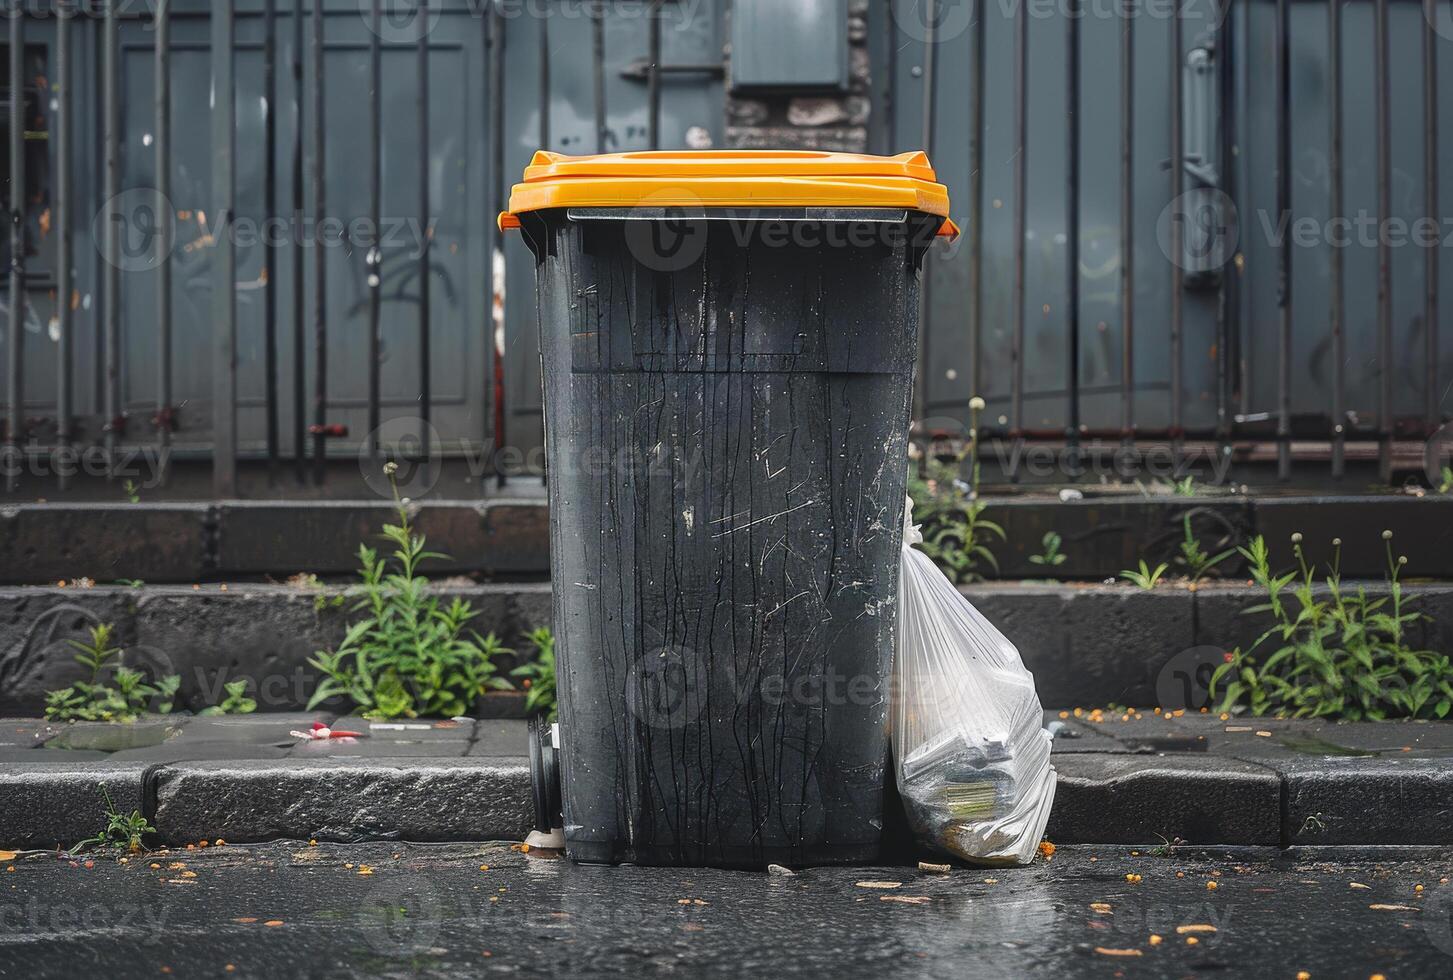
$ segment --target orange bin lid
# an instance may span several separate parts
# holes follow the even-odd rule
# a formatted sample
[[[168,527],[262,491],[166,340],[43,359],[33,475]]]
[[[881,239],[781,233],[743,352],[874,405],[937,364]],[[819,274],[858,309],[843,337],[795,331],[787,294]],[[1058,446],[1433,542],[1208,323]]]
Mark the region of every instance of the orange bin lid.
[[[926,154],[918,150],[891,156],[799,150],[644,151],[582,156],[571,156],[543,150],[536,152],[521,181],[513,186],[508,210],[498,217],[501,229],[518,227],[518,215],[528,211],[574,207],[609,208],[632,207],[847,207],[915,210],[945,217],[940,235],[957,236],[958,229],[950,219],[948,189],[938,181]]]

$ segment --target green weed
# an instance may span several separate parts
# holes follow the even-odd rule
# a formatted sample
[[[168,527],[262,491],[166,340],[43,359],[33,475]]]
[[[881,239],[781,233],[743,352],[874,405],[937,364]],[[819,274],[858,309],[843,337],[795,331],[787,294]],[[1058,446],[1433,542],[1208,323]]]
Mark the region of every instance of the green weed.
[[[1415,599],[1404,594],[1399,577],[1407,558],[1393,556],[1391,531],[1384,531],[1388,595],[1372,599],[1363,587],[1344,588],[1340,572],[1341,539],[1334,540],[1334,557],[1324,581],[1326,591],[1317,595],[1315,573],[1303,554],[1300,533],[1291,536],[1298,567],[1280,575],[1272,571],[1269,549],[1261,535],[1240,551],[1250,564],[1253,580],[1267,592],[1268,602],[1248,609],[1246,613],[1269,613],[1274,622],[1245,652],[1237,648],[1213,674],[1210,689],[1213,697],[1220,697],[1222,712],[1241,706],[1258,715],[1373,720],[1392,718],[1445,718],[1453,705],[1453,669],[1448,655],[1410,647],[1407,634],[1408,625],[1426,617],[1407,608]]]

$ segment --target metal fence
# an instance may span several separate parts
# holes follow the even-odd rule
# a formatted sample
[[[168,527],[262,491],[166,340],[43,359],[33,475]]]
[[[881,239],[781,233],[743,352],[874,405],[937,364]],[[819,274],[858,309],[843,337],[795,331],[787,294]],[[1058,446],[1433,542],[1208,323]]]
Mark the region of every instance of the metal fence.
[[[724,144],[726,0],[541,0],[523,5],[482,0],[237,0],[102,0],[21,4],[7,3],[9,278],[4,336],[7,448],[66,485],[60,454],[96,450],[106,467],[138,445],[170,458],[211,461],[215,497],[235,494],[239,461],[317,483],[331,461],[405,447],[495,461],[495,448],[533,449],[542,443],[531,264],[520,244],[499,237],[493,218],[534,147],[586,152]],[[989,437],[1069,447],[1168,444],[1187,456],[1273,458],[1283,478],[1305,459],[1340,477],[1351,460],[1375,461],[1384,481],[1439,454],[1453,372],[1439,314],[1450,270],[1438,190],[1452,100],[1437,97],[1450,75],[1453,3],[1443,0],[872,0],[867,5],[871,150],[928,149],[952,196],[964,246],[929,263],[917,414],[929,431],[962,421],[970,396],[986,398]],[[1373,237],[1336,245],[1331,233],[1366,219]],[[1390,234],[1392,222],[1424,234],[1411,244]]]
[[[722,141],[721,5],[716,0],[597,3],[586,0],[236,0],[105,0],[18,4],[6,3],[8,69],[10,264],[5,351],[6,448],[26,465],[7,467],[7,489],[37,471],[65,487],[79,467],[61,455],[95,457],[112,476],[117,459],[139,448],[158,456],[164,481],[170,461],[211,461],[215,497],[236,492],[238,461],[318,484],[331,463],[388,450],[468,456],[493,474],[501,446],[525,455],[542,443],[531,265],[522,246],[502,239],[493,223],[512,181],[540,145],[581,152],[681,145],[694,125],[708,144]]]
[[[1447,50],[1453,39],[1453,8],[1444,0],[1157,0],[1022,2],[902,0],[879,12],[890,91],[879,147],[923,144],[948,180],[968,238],[963,254],[937,257],[930,278],[919,417],[960,419],[972,394],[988,399],[986,434],[1015,442],[1053,441],[1065,446],[1165,443],[1216,458],[1273,456],[1284,480],[1296,462],[1319,461],[1340,478],[1350,459],[1375,460],[1383,482],[1405,469],[1422,473],[1446,453],[1450,369],[1439,298],[1449,284],[1448,222],[1439,217],[1439,176],[1453,166],[1438,142],[1450,131]]]

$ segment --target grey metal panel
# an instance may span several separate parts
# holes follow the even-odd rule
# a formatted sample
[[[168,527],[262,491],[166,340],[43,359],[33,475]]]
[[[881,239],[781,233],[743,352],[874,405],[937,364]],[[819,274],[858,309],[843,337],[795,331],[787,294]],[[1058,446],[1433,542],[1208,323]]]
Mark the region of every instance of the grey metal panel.
[[[776,0],[734,0],[731,17],[731,39],[734,55],[731,66],[731,83],[734,88],[756,88],[830,90],[845,88],[848,79],[847,24],[847,0],[795,0],[789,4]]]
[[[1114,94],[1121,21],[1088,13],[1082,20],[1080,342],[1081,421],[1090,428],[1116,428],[1121,349],[1118,158],[1119,109]],[[1244,314],[1237,330],[1251,383],[1244,394],[1250,413],[1273,411],[1276,405],[1276,283],[1274,5],[1258,2],[1234,5],[1235,50],[1216,52],[1236,65],[1242,99],[1235,166],[1241,178],[1237,202],[1242,262],[1225,268],[1244,290]],[[1056,429],[1063,425],[1064,97],[1062,19],[1030,17],[1025,423],[1031,428]],[[1140,428],[1165,428],[1169,418],[1171,266],[1158,241],[1158,223],[1169,201],[1169,86],[1161,84],[1169,58],[1169,25],[1164,16],[1142,16],[1135,39],[1135,153],[1133,190],[1137,339],[1134,362],[1136,422]],[[988,422],[1008,421],[1013,230],[1013,8],[987,2],[984,148],[983,394],[989,401]],[[1329,216],[1326,9],[1316,4],[1292,4],[1292,212],[1322,228]],[[1393,216],[1409,224],[1422,216],[1421,11],[1414,4],[1392,5]],[[929,415],[964,415],[972,368],[968,339],[966,248],[930,261],[934,284],[926,348]],[[1297,245],[1293,265],[1293,415],[1326,414],[1330,407],[1329,245]],[[1376,214],[1370,3],[1346,6],[1344,78],[1348,215]],[[959,27],[941,38],[937,66],[940,88],[934,164],[950,189],[956,219],[969,214],[968,124],[974,22],[949,16],[942,23]],[[1347,247],[1348,406],[1366,421],[1376,409],[1376,248],[1370,244]],[[1423,401],[1422,248],[1393,248],[1394,412],[1416,416]],[[1216,347],[1214,289],[1187,287],[1184,297],[1184,425],[1208,430],[1216,420]],[[922,25],[913,26],[922,0],[895,0],[896,72],[892,80],[892,130],[886,153],[922,145]],[[1186,49],[1205,43],[1216,21],[1209,0],[1184,6]],[[1448,318],[1443,317],[1438,383],[1446,388],[1453,373]],[[1439,36],[1440,79],[1447,83],[1453,39]],[[1445,99],[1439,107],[1441,143],[1446,147],[1453,115]],[[1439,255],[1444,291],[1453,281],[1453,260]]]
[[[484,51],[478,23],[459,3],[441,13],[431,33],[431,84],[453,96],[431,100],[431,199],[435,203],[432,311],[434,424],[446,450],[480,443],[486,386],[483,346],[486,342],[485,245]],[[384,50],[383,317],[383,410],[385,442],[418,431],[403,420],[418,417],[418,246],[426,225],[417,217],[416,54],[412,45],[398,41]],[[175,145],[173,202],[178,218],[174,298],[176,306],[176,399],[183,405],[176,440],[179,449],[210,449],[210,380],[196,369],[205,353],[210,263],[207,152],[208,93],[204,85],[173,83]],[[347,225],[367,217],[366,119],[367,25],[355,6],[333,10],[327,16],[328,214]],[[329,422],[348,425],[350,436],[330,443],[330,452],[350,454],[366,434],[366,298],[362,245],[336,241],[326,249],[329,287]],[[239,450],[252,456],[266,450],[262,254],[261,240],[238,245]],[[238,215],[260,229],[268,214],[263,198],[263,75],[261,18],[238,18]],[[155,371],[155,271],[125,273],[126,408],[143,421],[131,434],[147,433]],[[152,97],[150,38],[145,25],[133,21],[123,28],[125,186],[150,186],[155,163],[147,148],[152,127],[143,110]],[[206,77],[205,20],[193,18],[176,23],[173,62],[178,79]],[[303,229],[288,228],[275,260],[279,295],[287,300],[294,289],[291,253],[299,234],[307,251],[313,250],[311,221]],[[277,149],[279,199],[292,198],[291,146],[281,139]],[[277,15],[277,44],[281,63],[292,60],[291,9],[284,6]],[[296,115],[290,97],[276,105],[278,131],[290,133]],[[279,345],[279,376],[291,377],[293,353],[289,345]],[[291,302],[279,308],[279,336],[292,335]],[[292,427],[293,400],[284,399],[278,410],[282,430]]]
[[[1326,238],[1330,199],[1325,11],[1313,5],[1292,5],[1293,222],[1287,229],[1293,240],[1293,414],[1321,414],[1330,411],[1331,368],[1328,301],[1333,247]],[[1252,180],[1239,202],[1252,319],[1242,326],[1251,379],[1248,408],[1254,413],[1275,409],[1275,279],[1272,246],[1280,234],[1269,162],[1274,154],[1275,105],[1267,99],[1265,83],[1274,53],[1258,44],[1242,51],[1249,112],[1242,142]],[[1343,15],[1343,60],[1345,213],[1352,220],[1374,221],[1377,217],[1373,5],[1346,4]],[[1424,21],[1416,4],[1390,5],[1392,218],[1406,228],[1422,216],[1422,103],[1419,49]],[[1357,415],[1353,435],[1373,432],[1378,406],[1377,249],[1371,228],[1359,235],[1354,225],[1352,244],[1342,249],[1345,272],[1347,410]],[[1392,247],[1393,411],[1396,416],[1418,416],[1424,398],[1422,294],[1425,275],[1423,247],[1407,244]],[[1447,346],[1453,334],[1447,315],[1441,322],[1439,384],[1445,390],[1453,369]],[[1268,29],[1269,8],[1262,5],[1243,12],[1253,33]],[[1440,137],[1446,147],[1453,116],[1445,102],[1440,107]],[[1445,290],[1453,281],[1445,247],[1440,278]],[[1453,52],[1453,39],[1439,37],[1441,61]],[[1453,158],[1443,153],[1443,180],[1447,180]],[[1439,395],[1445,416],[1453,405],[1443,392]],[[1447,85],[1446,63],[1439,70]]]
[[[534,262],[518,234],[508,234],[504,244],[507,274],[505,369],[508,431],[505,443],[528,454],[542,446],[540,359],[535,304]],[[549,3],[550,91],[549,150],[575,154],[594,152],[595,145],[589,4],[578,0]],[[647,56],[647,1],[611,3],[605,24],[606,147],[609,152],[649,149],[647,86],[641,81],[621,73]],[[506,18],[506,56],[505,183],[517,181],[534,151],[540,148],[538,60],[540,19],[532,16]],[[662,78],[661,144],[664,149],[687,147],[688,131],[694,127],[714,145],[721,145],[724,123],[724,87],[721,80],[702,73],[671,74]],[[662,9],[662,61],[675,64],[712,64],[722,62],[722,0],[700,0],[696,3],[666,3]]]

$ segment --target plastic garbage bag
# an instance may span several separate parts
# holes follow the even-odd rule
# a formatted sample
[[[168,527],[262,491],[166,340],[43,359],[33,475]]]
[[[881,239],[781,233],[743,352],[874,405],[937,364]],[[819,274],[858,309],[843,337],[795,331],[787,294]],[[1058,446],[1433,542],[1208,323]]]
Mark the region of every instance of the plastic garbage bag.
[[[895,666],[891,737],[895,756],[897,784],[913,831],[921,842],[973,862],[999,865],[1031,862],[1043,834],[1054,796],[1057,775],[1050,761],[1051,737],[1042,728],[1042,710],[1032,679],[1014,646],[968,602],[926,555],[911,546],[922,541],[908,500],[901,562],[899,638]]]

